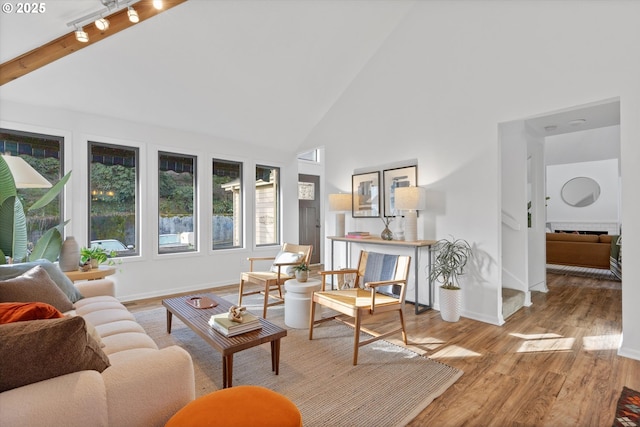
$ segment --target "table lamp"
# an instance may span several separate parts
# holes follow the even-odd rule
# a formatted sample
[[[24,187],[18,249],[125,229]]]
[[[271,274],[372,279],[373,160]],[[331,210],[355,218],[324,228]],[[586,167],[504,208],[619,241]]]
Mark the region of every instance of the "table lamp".
[[[345,193],[341,193],[337,194],[329,194],[329,210],[332,211],[337,212],[336,214],[335,235],[341,237],[345,235],[345,211],[350,211],[352,208],[352,195]]]
[[[405,239],[408,241],[414,241],[418,240],[417,235],[417,211],[426,209],[426,199],[425,190],[420,187],[398,187],[394,189],[394,207],[396,210],[405,212]]]

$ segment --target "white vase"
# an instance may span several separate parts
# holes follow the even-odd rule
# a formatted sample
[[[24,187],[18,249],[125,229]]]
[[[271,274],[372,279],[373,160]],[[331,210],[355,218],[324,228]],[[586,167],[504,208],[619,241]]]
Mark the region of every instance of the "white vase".
[[[295,274],[296,278],[299,282],[306,282],[308,279],[309,272],[308,271],[304,271],[296,270]]]
[[[459,289],[447,289],[440,287],[439,290],[439,297],[440,313],[443,320],[449,322],[457,322],[460,318],[461,307],[462,291]]]
[[[73,236],[68,236],[62,244],[61,249],[59,256],[59,266],[61,270],[65,272],[78,270],[80,258],[80,251],[79,246],[77,242]]]

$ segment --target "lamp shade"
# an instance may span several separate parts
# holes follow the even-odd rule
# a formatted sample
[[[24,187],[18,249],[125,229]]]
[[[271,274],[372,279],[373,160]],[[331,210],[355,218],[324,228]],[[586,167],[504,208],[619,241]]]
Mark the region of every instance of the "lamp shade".
[[[394,206],[396,210],[403,210],[407,211],[412,210],[424,210],[426,207],[426,200],[425,189],[420,187],[397,187],[394,191]]]
[[[329,211],[350,211],[352,208],[352,195],[347,193],[341,193],[337,194],[329,194]]]
[[[3,158],[7,164],[13,176],[15,182],[16,188],[49,188],[53,186],[50,183],[22,158],[15,156],[3,155]]]

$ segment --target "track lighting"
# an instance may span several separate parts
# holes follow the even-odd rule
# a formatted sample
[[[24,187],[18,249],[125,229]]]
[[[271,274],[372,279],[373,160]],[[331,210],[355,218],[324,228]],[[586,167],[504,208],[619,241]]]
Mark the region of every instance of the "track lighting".
[[[75,31],[75,36],[77,41],[84,43],[88,42],[89,40],[88,34],[81,28]]]
[[[138,23],[139,22],[139,18],[138,14],[134,8],[130,6],[128,6],[128,12],[127,12],[130,22],[134,23]]]
[[[163,8],[163,4],[162,0],[153,0],[153,7],[157,10],[161,10]]]
[[[110,24],[108,20],[103,17],[101,17],[95,21],[95,25],[99,30],[103,31],[108,29]]]

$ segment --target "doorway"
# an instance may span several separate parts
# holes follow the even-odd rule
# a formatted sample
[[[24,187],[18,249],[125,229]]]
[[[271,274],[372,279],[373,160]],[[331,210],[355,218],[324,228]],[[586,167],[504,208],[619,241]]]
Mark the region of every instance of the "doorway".
[[[500,124],[502,173],[502,221],[501,244],[503,311],[505,304],[504,292],[514,289],[527,295],[531,291],[546,291],[546,232],[548,228],[548,203],[561,201],[559,195],[549,201],[547,186],[547,161],[549,141],[558,136],[620,125],[620,100],[615,98],[589,104],[577,106],[554,112],[546,113],[512,122]],[[603,155],[602,147],[598,145],[576,144],[572,146],[563,143],[558,152],[562,159],[560,163],[587,162]],[[615,142],[619,153],[620,142],[619,136]]]
[[[321,255],[321,248],[320,243],[321,225],[320,212],[321,214],[320,197],[320,177],[315,175],[298,174],[299,188],[299,244],[306,245],[313,245],[313,250],[310,264],[320,264]]]

